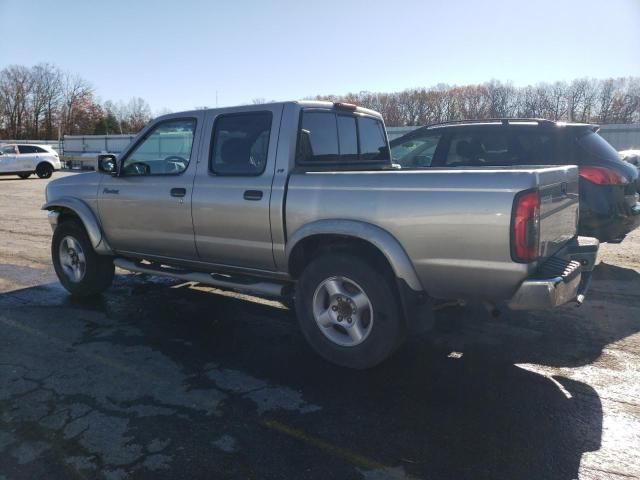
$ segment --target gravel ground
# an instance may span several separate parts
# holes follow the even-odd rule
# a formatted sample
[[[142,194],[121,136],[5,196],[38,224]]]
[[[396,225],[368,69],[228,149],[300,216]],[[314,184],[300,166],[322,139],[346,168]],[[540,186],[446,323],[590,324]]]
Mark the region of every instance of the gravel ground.
[[[496,320],[479,305],[439,312],[440,333],[425,333],[411,339],[391,360],[370,371],[354,372],[329,365],[310,352],[297,328],[294,314],[281,305],[198,286],[120,272],[112,288],[100,300],[73,301],[59,285],[49,262],[50,227],[40,209],[46,180],[0,177],[0,479],[138,478],[455,479],[617,479],[640,478],[640,230],[618,245],[606,245],[585,305],[532,313],[503,312]]]

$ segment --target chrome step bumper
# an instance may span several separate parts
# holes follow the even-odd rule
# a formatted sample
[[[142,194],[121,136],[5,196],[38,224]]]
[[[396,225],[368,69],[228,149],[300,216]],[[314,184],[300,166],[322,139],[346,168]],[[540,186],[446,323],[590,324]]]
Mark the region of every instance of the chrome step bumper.
[[[593,269],[598,261],[598,240],[587,237],[578,237],[541,266],[535,276],[523,282],[508,303],[509,308],[517,310],[547,309],[573,302],[580,304],[584,301],[590,282]]]

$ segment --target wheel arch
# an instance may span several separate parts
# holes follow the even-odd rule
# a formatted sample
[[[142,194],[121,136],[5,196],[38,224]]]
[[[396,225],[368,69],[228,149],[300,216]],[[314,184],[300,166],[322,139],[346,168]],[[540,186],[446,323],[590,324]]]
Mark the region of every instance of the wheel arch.
[[[46,165],[50,166],[55,172],[56,166],[53,162],[53,161],[47,158],[43,158],[45,159],[39,159],[34,170],[35,171],[37,171],[38,167],[43,164],[48,164]]]
[[[386,263],[397,279],[402,280],[413,290],[417,292],[423,292],[423,287],[407,254],[395,237],[385,230],[372,224],[360,221],[336,219],[315,221],[301,227],[289,237],[286,248],[287,270],[293,278],[299,276],[306,263],[311,260],[317,251],[336,243],[343,244],[348,243],[365,245],[377,252],[385,259]]]
[[[88,235],[94,250],[99,254],[111,254],[112,251],[102,231],[97,218],[92,210],[86,203],[79,199],[71,197],[61,197],[61,198],[45,203],[41,209],[49,211],[49,220],[53,229],[66,217],[75,217],[79,219],[83,225]]]

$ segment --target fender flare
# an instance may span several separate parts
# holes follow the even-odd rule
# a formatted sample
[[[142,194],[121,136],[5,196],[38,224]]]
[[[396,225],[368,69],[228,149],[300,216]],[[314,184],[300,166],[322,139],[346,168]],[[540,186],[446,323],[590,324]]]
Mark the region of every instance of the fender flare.
[[[334,219],[323,219],[306,224],[299,228],[289,237],[286,247],[287,269],[288,271],[291,255],[297,245],[303,240],[312,236],[323,235],[341,235],[361,239],[373,245],[385,256],[397,278],[404,280],[412,290],[422,292],[424,290],[411,261],[404,249],[395,237],[382,228],[366,222],[352,220]]]
[[[111,254],[112,250],[108,244],[106,239],[101,229],[97,218],[89,206],[83,201],[73,197],[65,196],[46,203],[40,209],[55,212],[64,209],[72,210],[80,219],[83,224],[95,251],[99,254]],[[52,219],[50,215],[50,222],[54,230],[57,225],[57,216]]]

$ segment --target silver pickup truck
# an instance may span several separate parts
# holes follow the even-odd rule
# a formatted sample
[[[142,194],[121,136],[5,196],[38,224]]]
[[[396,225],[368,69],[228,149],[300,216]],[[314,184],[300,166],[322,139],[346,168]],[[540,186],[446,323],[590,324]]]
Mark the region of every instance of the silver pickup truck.
[[[155,119],[118,158],[110,154],[98,157],[98,172],[64,177],[48,183],[45,206],[53,229],[52,258],[59,280],[73,295],[94,295],[110,287],[116,266],[135,272],[169,276],[263,296],[294,298],[302,334],[319,354],[338,364],[359,369],[373,366],[385,359],[399,346],[406,335],[428,318],[433,299],[473,299],[505,303],[516,309],[548,308],[574,301],[582,302],[597,255],[598,241],[577,236],[578,172],[575,166],[477,169],[396,170],[392,164],[384,125],[379,113],[347,104],[300,101],[176,113]]]

